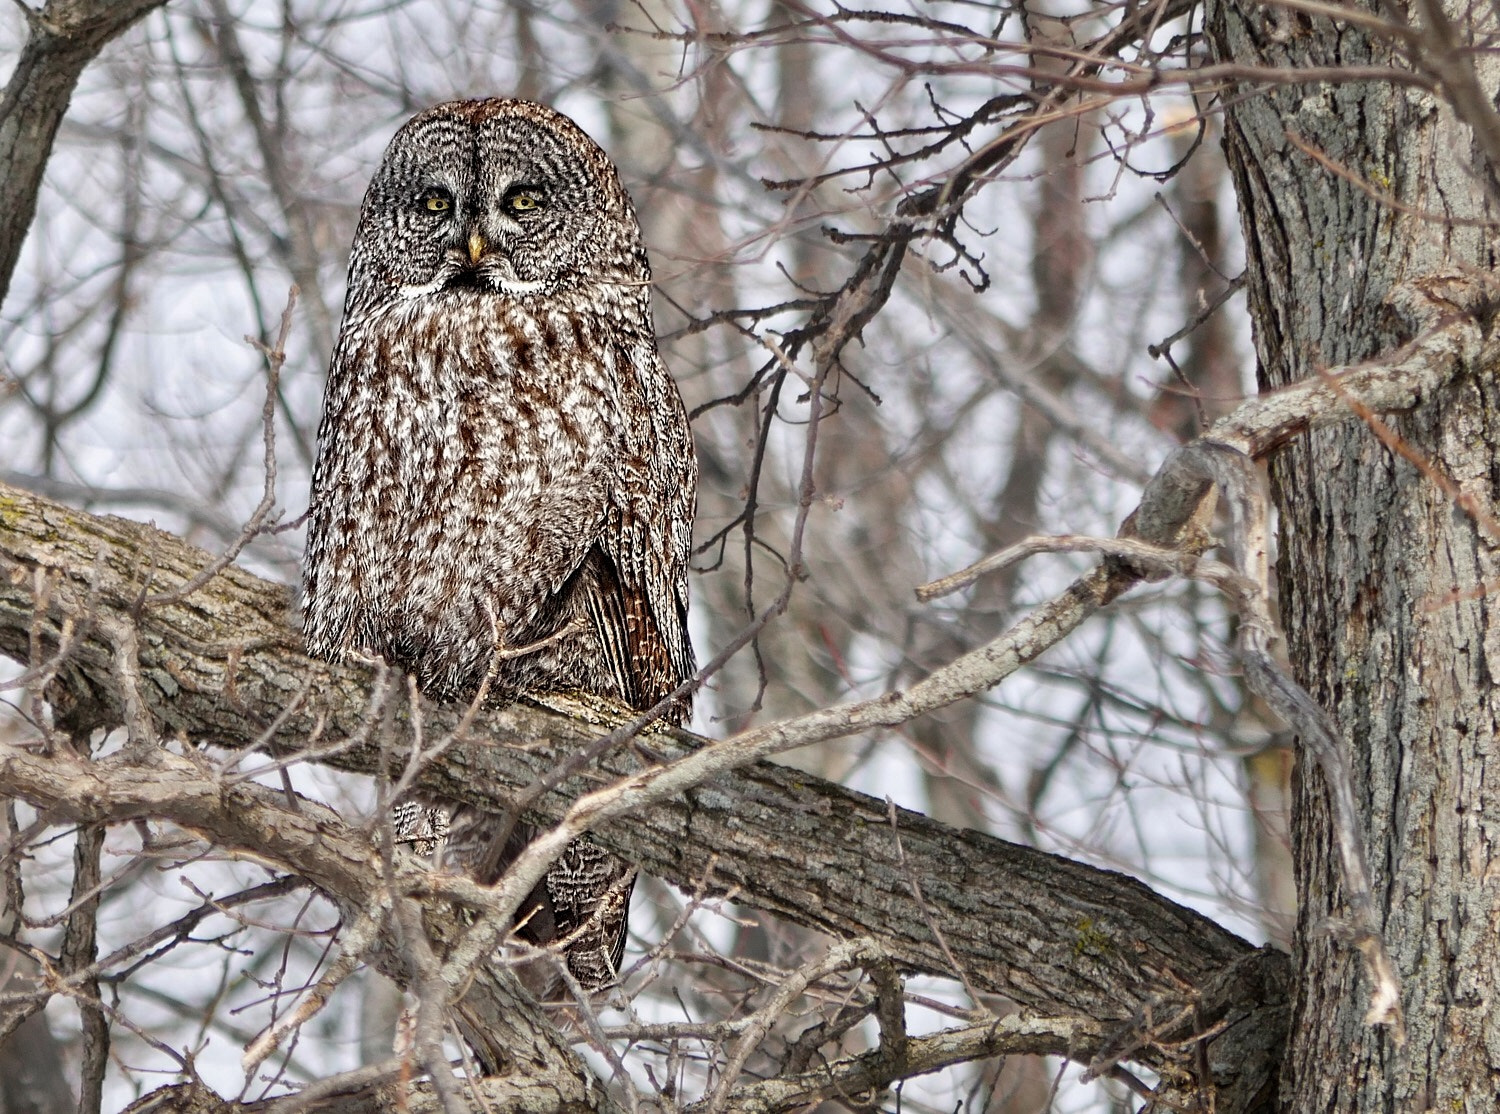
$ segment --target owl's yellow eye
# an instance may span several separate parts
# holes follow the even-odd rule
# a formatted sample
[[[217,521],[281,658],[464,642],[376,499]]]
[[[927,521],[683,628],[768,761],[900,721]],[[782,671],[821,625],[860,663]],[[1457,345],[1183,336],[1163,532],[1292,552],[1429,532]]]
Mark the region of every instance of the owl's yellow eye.
[[[434,188],[423,193],[420,199],[421,204],[426,211],[437,213],[448,212],[452,207],[452,198],[446,191]]]
[[[512,212],[519,213],[538,211],[543,205],[541,195],[534,191],[518,191],[505,198],[505,205]]]

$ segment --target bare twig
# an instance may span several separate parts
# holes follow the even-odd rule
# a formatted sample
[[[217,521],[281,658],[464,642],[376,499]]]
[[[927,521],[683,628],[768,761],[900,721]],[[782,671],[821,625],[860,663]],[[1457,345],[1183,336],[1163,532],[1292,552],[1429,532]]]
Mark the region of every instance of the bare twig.
[[[720,1069],[720,1082],[704,1105],[705,1114],[721,1114],[727,1108],[733,1088],[747,1060],[775,1023],[781,1019],[812,984],[833,974],[850,968],[885,960],[877,946],[867,938],[842,941],[828,949],[823,957],[792,972],[755,1014],[738,1037]]]
[[[263,467],[263,491],[261,499],[236,539],[213,561],[192,578],[170,592],[147,595],[143,602],[150,607],[178,602],[199,589],[236,559],[246,546],[260,534],[264,524],[274,507],[277,470],[275,442],[276,401],[281,371],[286,359],[285,345],[289,337],[299,289],[294,284],[289,290],[287,302],[274,344],[268,347],[255,338],[247,336],[245,341],[263,353],[267,367],[267,390],[262,412]]]
[[[312,989],[306,993],[294,1009],[285,1014],[258,1036],[243,1052],[241,1064],[247,1076],[252,1075],[258,1066],[277,1049],[288,1034],[318,1014],[327,1004],[334,991],[347,979],[364,960],[384,920],[384,911],[378,908],[359,910],[353,922],[345,927],[340,935],[338,957]]]

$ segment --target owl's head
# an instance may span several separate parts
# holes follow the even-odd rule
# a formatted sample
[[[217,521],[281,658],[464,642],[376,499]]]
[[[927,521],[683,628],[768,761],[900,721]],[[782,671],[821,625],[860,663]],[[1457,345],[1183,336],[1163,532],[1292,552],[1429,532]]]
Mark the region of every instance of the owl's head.
[[[634,212],[609,158],[572,120],[544,106],[519,99],[490,99],[442,103],[414,117],[395,134],[366,193],[351,256],[349,310],[356,311],[452,288],[510,297],[551,294],[561,289],[604,282],[641,283],[649,274]]]

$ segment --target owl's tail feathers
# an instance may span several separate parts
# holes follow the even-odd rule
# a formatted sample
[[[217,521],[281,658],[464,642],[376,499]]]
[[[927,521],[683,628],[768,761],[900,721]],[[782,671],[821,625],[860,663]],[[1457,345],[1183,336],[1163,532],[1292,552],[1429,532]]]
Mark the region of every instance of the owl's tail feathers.
[[[535,947],[561,951],[571,975],[587,991],[597,990],[617,982],[628,928],[628,907],[637,872],[635,867],[585,836],[570,842],[517,912],[516,934]],[[494,885],[536,835],[528,824],[512,822],[502,816],[458,808],[456,813],[443,803],[413,797],[397,803],[390,813],[396,841],[412,848],[416,854],[460,870],[484,885]],[[561,982],[554,959],[544,958],[523,965],[522,981],[543,1000],[555,996]]]
[[[539,947],[560,947],[570,973],[586,991],[608,986],[618,979],[628,927],[629,903],[637,872],[635,867],[585,836],[571,842],[534,891],[521,913],[518,935]]]

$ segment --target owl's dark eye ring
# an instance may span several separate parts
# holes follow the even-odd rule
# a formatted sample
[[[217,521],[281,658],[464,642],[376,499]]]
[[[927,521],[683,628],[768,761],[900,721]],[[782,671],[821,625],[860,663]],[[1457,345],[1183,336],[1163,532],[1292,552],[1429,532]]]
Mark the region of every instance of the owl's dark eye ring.
[[[422,192],[418,200],[421,208],[430,213],[439,214],[450,211],[453,203],[451,194],[446,190],[440,187],[432,187]]]
[[[546,201],[544,193],[535,187],[520,186],[514,188],[506,194],[502,203],[509,212],[516,214],[531,213],[536,212],[545,207]]]

